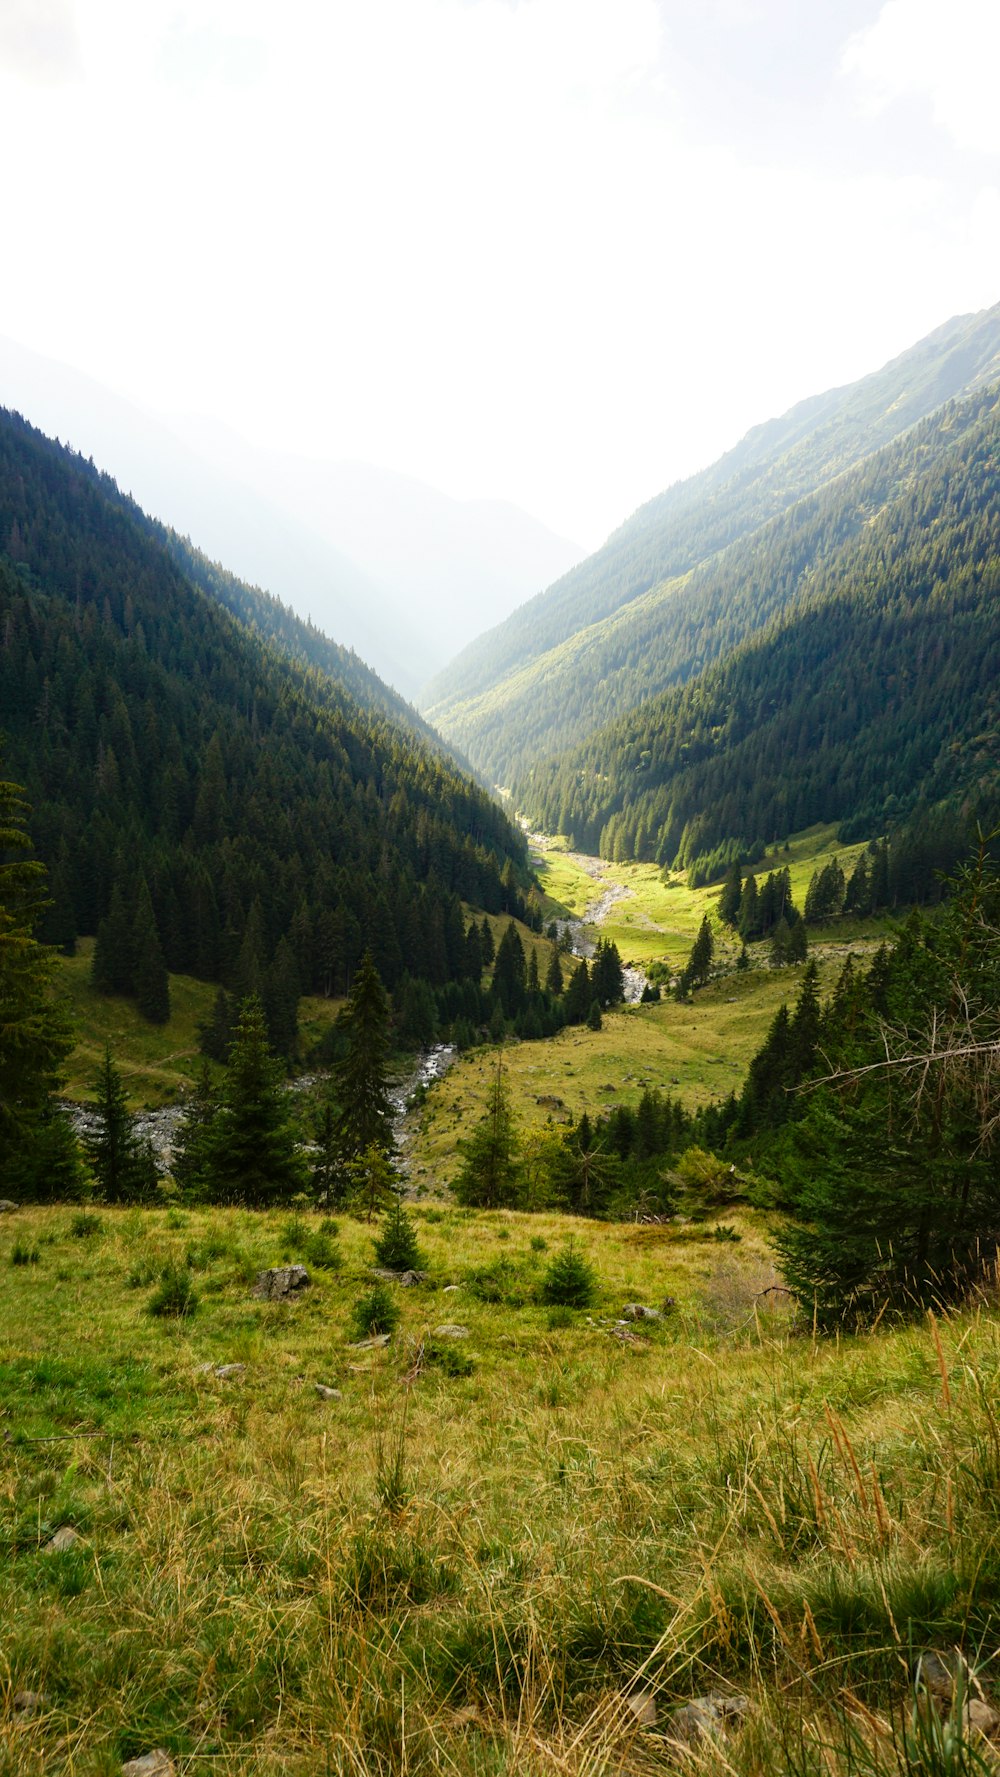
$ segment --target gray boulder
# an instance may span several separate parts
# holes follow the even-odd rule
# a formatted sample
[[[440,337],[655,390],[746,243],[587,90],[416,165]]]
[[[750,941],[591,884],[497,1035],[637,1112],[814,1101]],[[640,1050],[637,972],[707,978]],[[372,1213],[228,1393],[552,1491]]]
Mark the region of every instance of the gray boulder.
[[[622,1310],[622,1319],[626,1321],[638,1322],[645,1321],[657,1321],[663,1318],[661,1311],[640,1303],[627,1303]]]
[[[0,1199],[0,1214],[5,1214],[13,1212],[17,1210],[19,1206],[16,1202],[8,1199]]]
[[[744,1696],[730,1696],[712,1693],[695,1699],[674,1712],[667,1726],[667,1738],[679,1744],[692,1746],[705,1739],[719,1739],[726,1730],[739,1725],[749,1708],[749,1700]]]
[[[314,1383],[315,1392],[320,1399],[326,1401],[338,1401],[343,1399],[342,1392],[338,1389],[319,1382]]]
[[[445,1339],[464,1339],[470,1336],[468,1328],[461,1325],[446,1323],[433,1329],[433,1337]]]
[[[162,1748],[155,1748],[149,1752],[125,1763],[122,1767],[122,1777],[176,1777],[176,1768],[168,1752]]]
[[[43,1552],[48,1553],[61,1553],[66,1552],[78,1544],[82,1540],[78,1532],[72,1526],[64,1525],[59,1528],[45,1545]]]
[[[303,1265],[293,1264],[287,1266],[273,1267],[259,1273],[250,1293],[257,1300],[289,1300],[310,1286],[311,1280]]]

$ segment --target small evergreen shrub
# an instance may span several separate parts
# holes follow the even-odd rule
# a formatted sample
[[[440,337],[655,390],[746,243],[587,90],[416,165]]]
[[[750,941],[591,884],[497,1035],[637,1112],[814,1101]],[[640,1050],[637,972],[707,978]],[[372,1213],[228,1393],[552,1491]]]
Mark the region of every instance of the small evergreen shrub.
[[[198,1298],[188,1268],[169,1264],[162,1269],[160,1285],[149,1301],[148,1311],[152,1316],[179,1318],[190,1316],[197,1310]]]
[[[466,1284],[474,1297],[483,1304],[502,1304],[514,1307],[521,1307],[526,1299],[526,1290],[515,1263],[508,1257],[502,1256],[470,1273]]]
[[[320,1221],[318,1231],[322,1235],[332,1237],[336,1237],[339,1233],[339,1224],[335,1218],[326,1216]]]
[[[100,1216],[84,1211],[75,1214],[71,1220],[69,1230],[72,1237],[80,1239],[97,1238],[103,1231],[103,1224]]]
[[[542,1283],[542,1301],[551,1306],[578,1309],[592,1306],[597,1294],[597,1277],[591,1266],[570,1242],[549,1262]]]
[[[399,1272],[422,1269],[423,1257],[417,1239],[414,1226],[398,1197],[388,1216],[383,1230],[374,1243],[374,1253],[377,1264],[382,1268]]]
[[[475,1362],[457,1341],[428,1339],[424,1346],[424,1360],[426,1364],[440,1370],[446,1375],[453,1378],[466,1378],[474,1372]]]
[[[311,1265],[317,1269],[332,1271],[338,1270],[342,1263],[342,1255],[329,1235],[318,1230],[310,1234],[302,1248],[302,1256],[307,1265]]]
[[[529,1244],[530,1250],[535,1253],[542,1253],[548,1250],[548,1243],[544,1237],[537,1235],[531,1237]]]
[[[40,1254],[37,1246],[30,1247],[19,1240],[14,1245],[11,1251],[10,1262],[12,1266],[18,1267],[39,1264]]]
[[[351,1311],[349,1326],[351,1332],[358,1341],[387,1333],[391,1335],[399,1324],[400,1311],[387,1284],[377,1282],[362,1296],[356,1300]]]
[[[741,1241],[742,1237],[732,1225],[720,1224],[713,1227],[711,1231],[711,1238],[720,1243],[737,1243]]]

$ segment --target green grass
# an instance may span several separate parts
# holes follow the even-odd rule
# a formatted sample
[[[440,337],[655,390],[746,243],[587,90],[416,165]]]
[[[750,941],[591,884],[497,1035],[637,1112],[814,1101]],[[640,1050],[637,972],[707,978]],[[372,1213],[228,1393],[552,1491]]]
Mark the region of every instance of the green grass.
[[[546,898],[547,915],[581,917],[610,884],[623,884],[629,893],[614,905],[599,927],[602,934],[617,944],[623,958],[644,967],[655,960],[677,965],[685,961],[704,915],[714,913],[721,885],[691,890],[683,873],[674,873],[665,884],[658,866],[650,864],[597,862],[570,852],[563,838],[543,842],[539,875]],[[789,867],[794,901],[801,910],[812,873],[837,856],[848,876],[864,845],[837,846],[834,826],[819,825],[791,838],[787,853],[782,847],[753,867],[758,880],[772,870]],[[813,936],[819,948],[874,941],[885,932],[884,921],[839,921],[814,931]],[[715,926],[720,955],[735,959],[739,946],[733,935]]]
[[[343,1265],[289,1307],[249,1298],[255,1268],[281,1259],[287,1215],[106,1211],[92,1240],[74,1239],[69,1210],[22,1211],[0,1234],[39,1249],[37,1266],[7,1267],[0,1341],[4,1451],[0,1474],[1,1770],[9,1774],[108,1773],[156,1744],[171,1749],[182,1776],[338,1773],[532,1777],[674,1770],[672,1748],[628,1717],[621,1696],[638,1681],[656,1693],[660,1712],[706,1689],[733,1688],[751,1696],[749,1725],[697,1768],[764,1777],[807,1770],[941,1773],[976,1766],[902,1757],[907,1660],[926,1645],[993,1654],[1000,1589],[1000,1441],[993,1408],[1000,1369],[1000,1329],[988,1303],[944,1321],[823,1343],[792,1323],[767,1255],[765,1222],[736,1210],[740,1246],[721,1245],[696,1230],[573,1223],[563,1217],[415,1209],[431,1282],[395,1292],[402,1327],[386,1350],[349,1349],[349,1308],[370,1282],[371,1230],[342,1218]],[[552,1310],[541,1301],[546,1266],[568,1237],[598,1279],[592,1308]],[[150,1267],[184,1269],[194,1253],[200,1304],[193,1317],[152,1317]],[[607,1330],[626,1300],[660,1303],[668,1294],[677,1310],[624,1344]],[[502,1256],[520,1289],[496,1303],[470,1287],[473,1274]],[[452,1365],[432,1329],[447,1320],[469,1328]],[[14,1690],[44,1692],[44,1709],[20,1718],[7,1702]],[[45,1554],[44,1543],[64,1524],[81,1538],[65,1555]],[[848,1764],[844,1701],[862,1740]],[[341,1400],[320,1400],[314,1382],[339,1387]],[[821,1740],[835,1748],[823,1761],[806,1750]]]
[[[171,1101],[191,1086],[204,1063],[198,1047],[198,1024],[210,1020],[217,987],[184,975],[170,975],[171,1016],[166,1025],[156,1026],[143,1019],[130,999],[99,994],[89,985],[94,941],[85,937],[78,944],[76,956],[59,960],[56,989],[68,1013],[76,1042],[66,1067],[66,1094],[78,1102],[92,1099],[94,1082],[109,1044],[133,1106],[158,1106]],[[300,1001],[300,1032],[304,1050],[317,1040],[336,1015],[342,1001],[308,997]]]

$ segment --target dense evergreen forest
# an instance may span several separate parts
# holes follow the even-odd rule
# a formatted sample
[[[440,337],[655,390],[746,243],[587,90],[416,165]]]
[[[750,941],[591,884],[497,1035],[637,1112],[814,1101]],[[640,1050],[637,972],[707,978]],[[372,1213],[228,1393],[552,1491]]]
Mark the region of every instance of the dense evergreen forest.
[[[596,554],[467,649],[427,690],[422,703],[438,726],[467,751],[475,763],[503,783],[534,754],[568,746],[653,693],[702,669],[762,624],[794,594],[801,573],[856,531],[916,471],[907,449],[886,455],[880,473],[841,492],[840,479],[953,397],[982,388],[1000,375],[1000,307],[952,321],[871,377],[800,404],[781,419],[757,428],[713,467],[669,489],[634,515]],[[802,509],[788,528],[774,523],[798,502]],[[926,435],[922,450],[933,449],[933,434]]]
[[[851,833],[878,833],[923,805],[989,797],[1000,763],[996,743],[1000,621],[1000,400],[983,394],[921,427],[911,448],[919,465],[921,436],[938,428],[954,441],[846,545],[819,562],[786,611],[729,658],[600,731],[574,752],[538,765],[520,778],[515,793],[532,820],[616,859],[636,857],[686,865],[730,841],[749,848],[822,820],[848,821]]]
[[[406,974],[439,987],[464,973],[463,904],[522,915],[527,877],[523,839],[488,795],[386,709],[387,690],[352,657],[317,640],[315,658],[339,676],[279,654],[182,571],[186,548],[159,533],[93,466],[41,436],[16,415],[0,419],[0,696],[6,773],[25,788],[37,852],[49,869],[52,900],[44,935],[65,947],[110,919],[143,925],[141,949],[157,946],[168,967],[238,987],[251,933],[254,970],[292,969],[301,991],[342,992],[366,945],[390,988]],[[221,571],[186,560],[197,579],[238,607],[243,593]],[[280,612],[249,611],[256,629],[289,627]],[[298,628],[285,645],[306,655]]]

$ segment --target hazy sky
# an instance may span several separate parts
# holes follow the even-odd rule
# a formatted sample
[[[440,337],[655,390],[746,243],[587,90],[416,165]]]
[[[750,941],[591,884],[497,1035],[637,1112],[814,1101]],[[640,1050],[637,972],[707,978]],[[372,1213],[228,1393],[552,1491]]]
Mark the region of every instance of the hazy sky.
[[[452,494],[508,497],[589,547],[653,492],[714,457],[751,425],[805,395],[870,370],[951,315],[1000,301],[1000,3],[990,0],[520,0],[0,0],[0,151],[5,168],[0,333],[79,368],[147,407],[215,415],[249,438],[322,456],[360,458],[413,473]]]

